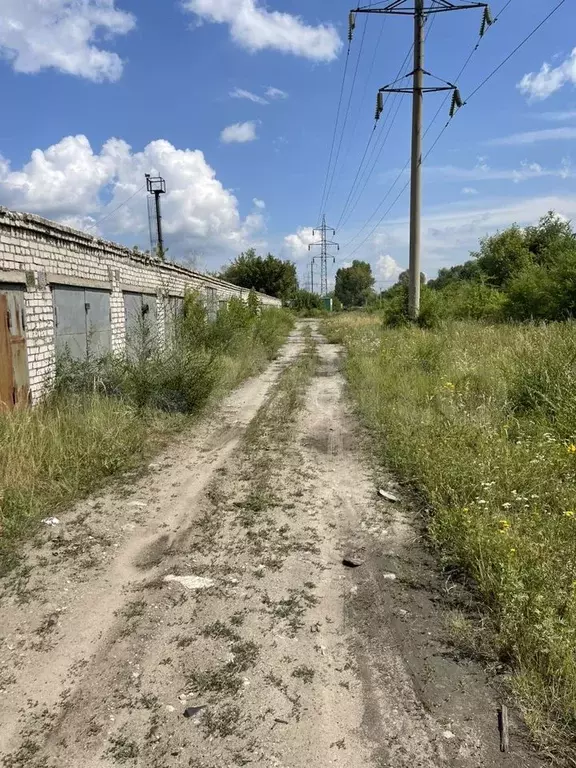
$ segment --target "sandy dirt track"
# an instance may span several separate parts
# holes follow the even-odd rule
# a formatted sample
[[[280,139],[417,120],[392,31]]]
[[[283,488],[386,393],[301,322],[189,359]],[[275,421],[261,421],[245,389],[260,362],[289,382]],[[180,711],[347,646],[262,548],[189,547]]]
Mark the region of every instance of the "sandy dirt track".
[[[448,590],[413,518],[403,490],[373,465],[344,393],[338,347],[326,343],[313,323],[300,322],[279,356],[266,372],[238,389],[189,433],[180,437],[139,477],[76,506],[27,553],[23,565],[0,584],[0,762],[8,768],[93,768],[105,766],[225,768],[244,765],[281,768],[369,767],[384,768],[491,768],[499,765],[521,768],[542,765],[531,750],[519,722],[512,716],[510,753],[500,753],[496,714],[499,698],[480,666],[459,658],[446,640],[445,614],[463,598],[456,588]],[[401,500],[395,504],[378,497],[377,488],[391,489]],[[363,561],[356,569],[341,564],[346,555]]]

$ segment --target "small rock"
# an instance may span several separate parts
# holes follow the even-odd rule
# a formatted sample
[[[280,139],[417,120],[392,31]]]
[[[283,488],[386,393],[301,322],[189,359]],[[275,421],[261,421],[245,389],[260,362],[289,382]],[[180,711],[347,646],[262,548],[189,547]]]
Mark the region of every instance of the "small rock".
[[[175,711],[175,707],[171,705],[166,705],[166,707],[165,707],[168,712],[172,713]]]
[[[364,564],[364,561],[358,558],[354,557],[345,557],[342,561],[343,565],[350,568],[355,568],[360,566]]]
[[[354,585],[356,586],[351,587],[350,590],[350,594],[355,595],[358,593],[358,586]]]
[[[197,706],[189,707],[184,710],[184,717],[191,718],[196,716],[202,712],[206,705],[201,705]]]
[[[60,524],[60,520],[56,517],[49,517],[42,520],[43,523],[49,526],[55,526]]]
[[[455,734],[452,732],[448,730],[447,730],[442,733],[443,738],[450,740],[455,738]]]
[[[177,582],[188,589],[201,589],[210,587],[214,585],[214,581],[210,578],[195,576],[181,576],[170,574],[164,577],[164,582]]]
[[[399,500],[398,496],[383,489],[379,489],[378,494],[383,498],[389,501],[394,502],[398,502]]]
[[[384,579],[394,581],[392,580],[396,580],[397,577],[395,573],[394,573],[388,572],[390,573],[384,573],[383,576]]]
[[[135,500],[137,501],[132,501],[128,503],[128,506],[134,508],[143,508],[147,506],[146,502]]]
[[[401,617],[405,617],[408,615],[408,611],[404,609],[398,609],[398,613]]]

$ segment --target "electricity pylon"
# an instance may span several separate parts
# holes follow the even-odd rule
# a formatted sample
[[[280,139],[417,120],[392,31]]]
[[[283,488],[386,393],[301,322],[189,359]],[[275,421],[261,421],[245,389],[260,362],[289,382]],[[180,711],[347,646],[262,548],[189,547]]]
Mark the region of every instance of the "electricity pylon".
[[[313,229],[312,234],[314,237],[319,232],[321,238],[320,242],[308,244],[308,248],[309,252],[313,246],[320,246],[320,257],[313,256],[311,262],[311,269],[313,272],[313,264],[316,258],[320,258],[320,296],[326,296],[328,292],[328,285],[327,272],[328,274],[327,262],[330,255],[328,252],[328,247],[336,247],[339,251],[339,244],[333,241],[327,239],[327,232],[330,231],[335,235],[335,230],[326,224],[325,215],[323,215],[321,225],[317,229]],[[331,256],[333,262],[335,262],[335,257]]]

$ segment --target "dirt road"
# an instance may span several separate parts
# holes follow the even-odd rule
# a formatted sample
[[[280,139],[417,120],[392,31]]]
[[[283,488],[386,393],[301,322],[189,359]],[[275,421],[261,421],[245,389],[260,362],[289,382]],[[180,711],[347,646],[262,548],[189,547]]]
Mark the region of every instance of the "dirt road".
[[[238,390],[189,434],[179,438],[143,475],[74,508],[27,553],[23,565],[0,585],[0,757],[9,768],[93,768],[107,766],[222,768],[245,765],[281,768],[325,768],[329,766],[396,768],[539,766],[514,719],[511,725],[511,753],[500,753],[496,714],[498,699],[481,668],[469,660],[459,661],[446,641],[445,614],[459,598],[454,590],[447,591],[413,521],[407,499],[370,463],[344,395],[337,347],[326,344],[313,324],[301,323],[269,370]],[[400,501],[387,501],[376,494],[379,487],[391,489]],[[344,557],[358,558],[358,567],[344,566]]]

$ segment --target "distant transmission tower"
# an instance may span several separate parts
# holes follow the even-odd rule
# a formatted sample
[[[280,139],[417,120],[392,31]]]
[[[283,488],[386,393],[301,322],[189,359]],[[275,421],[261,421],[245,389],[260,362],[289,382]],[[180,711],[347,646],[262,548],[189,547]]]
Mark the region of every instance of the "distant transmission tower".
[[[308,248],[309,252],[313,246],[320,246],[320,296],[326,296],[328,292],[328,272],[327,263],[329,255],[328,251],[328,247],[336,247],[339,251],[339,244],[333,241],[327,239],[327,232],[329,231],[335,236],[335,230],[327,225],[323,214],[321,226],[311,232],[314,237],[318,231],[321,238],[320,242],[308,244]],[[311,271],[313,271],[313,262],[319,257],[314,256],[311,261]],[[335,262],[335,257],[331,256],[333,262]]]
[[[160,195],[166,193],[166,182],[161,176],[153,177],[149,174],[145,174],[147,188],[149,195],[147,199],[151,252],[157,255],[160,259],[164,259],[164,248],[162,228],[162,222],[160,202]]]

